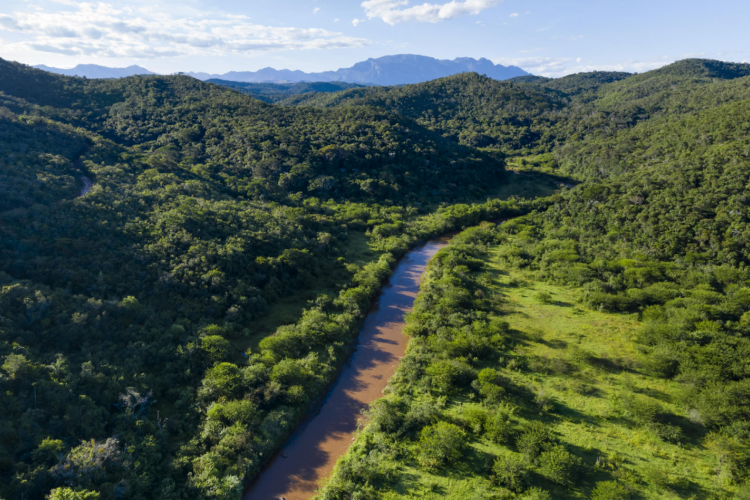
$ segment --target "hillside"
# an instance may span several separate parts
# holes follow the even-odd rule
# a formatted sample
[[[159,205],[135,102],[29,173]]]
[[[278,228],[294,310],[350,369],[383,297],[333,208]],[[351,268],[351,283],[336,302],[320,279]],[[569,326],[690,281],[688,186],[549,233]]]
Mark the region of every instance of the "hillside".
[[[429,214],[436,204],[481,198],[505,183],[502,162],[453,143],[403,117],[372,108],[325,110],[275,107],[232,90],[179,75],[90,80],[56,75],[0,60],[0,167],[5,195],[0,205],[0,368],[0,402],[5,410],[0,427],[0,475],[0,496],[41,499],[60,484],[96,491],[106,498],[182,498],[187,493],[212,497],[237,494],[243,482],[253,477],[328,384],[345,357],[360,320],[395,258],[421,238],[465,224],[466,217],[495,217],[524,210],[516,202],[496,202],[443,216]],[[300,333],[312,327],[326,341],[301,352],[270,343],[257,352],[259,343],[279,326],[300,321]],[[267,368],[243,375],[249,353],[263,353],[270,367],[286,357],[306,365],[294,384],[282,386]],[[361,249],[365,231],[381,226],[402,236],[376,253]],[[251,399],[234,405],[225,418],[207,410],[238,395]],[[216,427],[225,419],[251,426],[231,436]],[[77,198],[84,174],[96,183],[88,194]]]
[[[323,82],[279,83],[263,83],[239,82],[217,79],[209,79],[207,82],[231,88],[245,94],[250,95],[258,99],[268,103],[273,103],[287,99],[293,96],[302,95],[312,93],[330,93],[337,92],[348,89],[361,87],[361,85],[341,82]]]
[[[368,493],[372,499],[411,496],[461,498],[474,491],[488,498],[589,498],[593,499],[664,498],[746,498],[748,493],[750,434],[749,348],[750,278],[747,274],[750,202],[744,193],[750,179],[746,66],[687,60],[660,70],[601,85],[592,105],[616,117],[640,108],[637,120],[593,131],[553,150],[555,158],[571,159],[568,149],[576,152],[576,163],[567,167],[586,182],[551,198],[551,206],[501,225],[467,231],[434,261],[407,324],[412,343],[387,396],[371,406],[366,426],[318,498],[339,498]]]
[[[746,99],[750,65],[692,59],[678,62],[657,70],[638,75],[624,73],[600,72],[571,75],[556,79],[522,77],[506,82],[499,82],[474,74],[458,75],[416,85],[397,87],[371,87],[330,94],[306,94],[292,97],[278,104],[292,106],[331,108],[353,106],[371,106],[391,111],[407,117],[457,143],[528,160],[529,164],[544,163],[552,165],[552,172],[575,177],[581,180],[618,174],[593,166],[610,160],[611,150],[586,153],[591,160],[583,167],[579,148],[590,148],[604,140],[616,141],[617,134],[642,122],[653,122],[666,116],[674,117],[691,114],[723,104]]]
[[[692,59],[638,75],[597,71],[554,79],[523,77],[504,82],[469,72],[407,86],[340,88],[338,84],[218,85],[181,75],[92,80],[60,75],[0,60],[0,403],[0,497],[39,500],[199,499],[236,500],[330,387],[349,355],[361,323],[398,258],[426,238],[469,227],[432,260],[406,328],[411,344],[385,397],[371,405],[363,429],[318,497],[327,499],[420,497],[512,499],[747,498],[750,485],[750,275],[750,155],[750,65]],[[80,197],[84,177],[95,185]],[[274,105],[241,92],[250,89]]]

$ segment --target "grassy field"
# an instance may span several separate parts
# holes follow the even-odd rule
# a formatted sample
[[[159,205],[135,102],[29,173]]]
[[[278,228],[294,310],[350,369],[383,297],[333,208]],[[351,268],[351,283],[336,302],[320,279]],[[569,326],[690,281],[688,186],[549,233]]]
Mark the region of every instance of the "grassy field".
[[[724,488],[716,473],[719,463],[701,444],[705,430],[688,419],[684,409],[675,403],[681,388],[677,382],[651,377],[642,368],[643,359],[632,339],[638,328],[637,316],[604,313],[588,310],[577,304],[577,290],[534,281],[530,274],[507,272],[490,258],[487,286],[496,296],[496,313],[509,322],[511,328],[510,339],[497,361],[481,366],[495,368],[516,387],[515,393],[526,393],[524,400],[534,402],[516,406],[512,419],[515,429],[521,429],[529,420],[541,420],[570,452],[582,459],[582,473],[575,486],[564,488],[532,472],[529,483],[550,492],[551,498],[589,498],[596,483],[615,480],[627,487],[631,499],[738,498]],[[457,467],[437,473],[428,473],[408,459],[402,462],[397,483],[377,495],[381,498],[515,498],[512,494],[491,484],[488,470],[495,457],[518,453],[514,445],[504,446],[488,441],[468,428],[466,415],[481,409],[481,405],[470,397],[449,399],[445,411],[453,421],[466,428],[471,439],[469,452]],[[670,415],[670,424],[683,432],[681,436],[667,440],[651,427],[637,424],[628,401],[635,400]]]

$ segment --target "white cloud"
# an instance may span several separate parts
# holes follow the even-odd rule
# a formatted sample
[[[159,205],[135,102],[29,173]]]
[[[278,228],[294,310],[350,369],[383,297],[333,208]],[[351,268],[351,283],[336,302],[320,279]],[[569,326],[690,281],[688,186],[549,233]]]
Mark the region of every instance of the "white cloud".
[[[320,7],[316,7],[315,9],[314,7],[313,14],[316,14],[321,10]]]
[[[359,23],[364,22],[361,20],[356,18],[352,20],[352,25],[356,27]]]
[[[474,15],[502,2],[504,0],[466,0],[460,1],[454,0],[444,4],[432,4],[426,3],[419,5],[408,7],[408,0],[365,0],[361,5],[369,19],[378,18],[391,25],[401,22],[429,22],[433,23],[471,14]]]
[[[332,21],[335,23],[341,21],[339,20],[341,19],[337,18]]]
[[[518,17],[519,17],[519,13],[511,13],[509,17],[513,18]]]
[[[12,46],[18,49],[73,55],[131,58],[152,58],[188,55],[210,55],[221,56],[230,54],[265,51],[344,48],[366,46],[370,41],[322,29],[265,26],[252,23],[249,17],[219,13],[210,15],[194,14],[182,16],[153,7],[132,8],[118,8],[116,4],[79,2],[70,0],[57,0],[63,7],[56,12],[30,10],[16,12],[11,15],[0,15],[0,31],[16,31],[18,42],[4,44],[6,49]]]
[[[670,58],[665,58],[643,61],[637,61],[633,60],[616,63],[598,64],[581,64],[582,58],[524,57],[519,58],[506,58],[494,59],[493,62],[497,64],[517,66],[534,75],[550,77],[560,77],[576,73],[598,71],[644,72],[661,67],[677,60]]]

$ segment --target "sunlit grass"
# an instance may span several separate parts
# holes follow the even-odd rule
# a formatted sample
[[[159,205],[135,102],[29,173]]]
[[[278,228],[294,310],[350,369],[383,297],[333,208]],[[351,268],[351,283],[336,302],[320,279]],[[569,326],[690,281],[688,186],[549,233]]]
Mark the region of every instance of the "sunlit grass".
[[[699,498],[731,498],[717,478],[715,471],[718,465],[713,455],[699,445],[706,430],[687,421],[684,408],[677,404],[681,384],[649,375],[643,367],[644,359],[633,339],[639,326],[636,315],[609,314],[590,310],[578,304],[578,290],[536,281],[531,273],[509,272],[490,258],[493,281],[488,287],[498,298],[496,312],[511,325],[511,336],[498,361],[486,365],[497,369],[515,385],[537,395],[541,394],[550,403],[546,411],[532,403],[520,406],[514,418],[517,426],[530,419],[541,419],[571,452],[584,459],[585,472],[574,488],[562,488],[537,475],[532,475],[533,484],[549,491],[553,498],[588,498],[596,482],[618,480],[632,488],[633,498],[650,499]],[[461,465],[437,473],[427,473],[407,459],[398,483],[382,494],[382,498],[514,498],[511,493],[492,486],[488,478],[488,465],[495,456],[516,452],[513,446],[501,446],[472,434],[471,451]],[[668,442],[624,416],[617,399],[632,395],[653,399],[685,425],[686,433],[677,443]],[[463,405],[479,406],[479,401],[452,398],[446,411],[448,417],[460,422]],[[550,300],[539,301],[540,291],[550,295]]]

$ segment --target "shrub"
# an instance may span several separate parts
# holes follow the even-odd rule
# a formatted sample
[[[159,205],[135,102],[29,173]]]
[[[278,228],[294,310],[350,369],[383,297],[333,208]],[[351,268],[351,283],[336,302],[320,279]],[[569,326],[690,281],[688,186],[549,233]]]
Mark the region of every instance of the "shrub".
[[[504,411],[498,411],[493,417],[489,419],[486,425],[486,436],[495,443],[501,444],[505,444],[509,442],[512,436],[513,429],[509,414]]]
[[[473,377],[473,371],[463,358],[452,360],[443,360],[433,363],[427,367],[426,374],[432,378],[434,387],[441,393],[446,394],[452,394],[458,387],[469,383]]]
[[[407,427],[420,429],[425,426],[435,423],[439,420],[445,403],[445,397],[435,399],[428,397],[421,397],[414,401],[410,404],[405,418]]]
[[[456,462],[462,457],[466,444],[466,434],[456,425],[444,422],[439,422],[424,428],[420,435],[418,459],[421,465],[429,469],[434,469],[444,465],[449,465]]]
[[[211,395],[215,398],[222,397],[229,397],[234,394],[241,385],[242,381],[242,375],[238,367],[231,363],[224,362],[219,364],[207,371],[206,376],[203,380],[203,385],[202,392],[207,396]]]
[[[543,423],[538,421],[534,421],[529,423],[516,441],[516,445],[518,449],[529,463],[536,459],[547,444],[551,442],[551,436],[549,431]]]
[[[539,457],[539,472],[548,479],[562,485],[569,485],[573,483],[581,465],[581,460],[577,457],[571,454],[562,445],[557,445],[548,450],[541,453]]]
[[[538,302],[542,304],[548,304],[552,302],[552,295],[549,293],[544,291],[540,291],[534,295],[534,299]]]
[[[598,482],[592,493],[591,500],[627,500],[630,496],[629,491],[622,485],[614,481]]]
[[[370,419],[371,424],[376,431],[380,431],[389,434],[395,434],[402,430],[404,423],[404,417],[402,407],[403,405],[401,401],[392,397],[381,398],[373,402],[366,414]]]
[[[526,491],[520,498],[520,500],[552,500],[551,495],[547,491],[537,487],[533,487]]]
[[[73,489],[66,487],[54,488],[47,497],[48,500],[99,500],[100,492],[89,491],[81,489]]]
[[[651,372],[660,377],[670,379],[677,375],[679,371],[680,361],[679,353],[675,352],[664,346],[656,347],[647,359],[647,367]]]
[[[465,423],[465,427],[467,427],[473,432],[480,435],[486,427],[490,416],[486,409],[476,406],[471,405],[462,407],[462,418]]]
[[[201,347],[210,361],[215,362],[220,362],[226,360],[230,352],[230,342],[222,337],[217,335],[208,335],[210,336],[203,337],[201,341]]]
[[[515,455],[500,456],[496,459],[492,468],[495,483],[508,489],[515,492],[521,491],[526,484],[527,478],[527,471],[525,466],[523,457]]]

